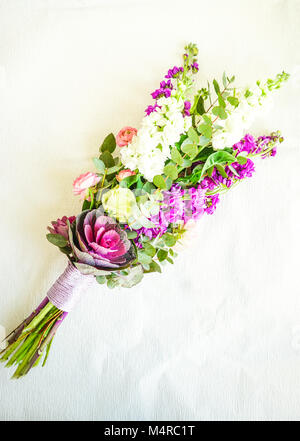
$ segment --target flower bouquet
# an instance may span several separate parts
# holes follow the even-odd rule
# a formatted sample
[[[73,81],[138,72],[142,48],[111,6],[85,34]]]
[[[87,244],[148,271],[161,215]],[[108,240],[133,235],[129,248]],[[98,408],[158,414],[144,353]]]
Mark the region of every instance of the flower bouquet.
[[[82,174],[73,182],[73,192],[83,200],[82,212],[76,216],[62,218],[52,222],[47,239],[59,249],[68,259],[67,267],[48,292],[44,300],[19,326],[6,337],[7,344],[0,354],[7,367],[17,365],[13,378],[19,378],[25,375],[43,359],[42,365],[46,362],[53,339],[59,327],[91,283],[107,284],[108,288],[121,287],[130,288],[140,282],[144,276],[154,272],[160,272],[167,262],[172,264],[176,254],[173,246],[181,240],[191,220],[199,219],[204,214],[213,214],[222,194],[253,174],[254,170],[253,158],[266,158],[275,155],[277,147],[283,139],[278,131],[256,138],[246,132],[259,108],[267,101],[271,91],[279,88],[289,75],[284,72],[264,82],[257,81],[254,87],[240,88],[234,86],[235,76],[228,77],[224,72],[221,85],[216,79],[196,91],[194,76],[198,70],[196,45],[190,43],[185,49],[182,65],[169,70],[157,89],[151,94],[154,102],[147,107],[140,128],[125,127],[115,136],[111,133],[105,138],[100,148],[100,156],[93,159],[95,171]]]

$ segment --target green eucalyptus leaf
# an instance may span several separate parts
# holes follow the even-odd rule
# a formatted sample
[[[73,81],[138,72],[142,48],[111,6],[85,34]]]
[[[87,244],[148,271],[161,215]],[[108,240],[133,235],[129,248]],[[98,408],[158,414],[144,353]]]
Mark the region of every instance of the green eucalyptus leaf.
[[[116,165],[107,169],[107,175],[114,174],[116,174],[117,170],[118,172],[122,166],[118,165]]]
[[[169,164],[164,167],[164,173],[166,176],[172,180],[173,180],[177,179],[178,175],[178,172],[176,166],[172,164]]]
[[[105,165],[103,161],[97,158],[93,158],[93,162],[95,166],[95,167],[100,174],[104,174],[105,169]]]
[[[157,262],[153,261],[152,261],[150,265],[149,273],[150,272],[157,272],[161,273],[162,272],[161,268]]]
[[[184,158],[183,161],[183,167],[186,168],[190,167],[192,165],[192,161],[190,159],[186,158]]]
[[[87,275],[101,276],[104,275],[111,275],[111,271],[103,270],[96,268],[90,265],[77,262],[73,262],[76,267],[82,274]]]
[[[224,108],[226,107],[226,104],[221,94],[219,92],[218,97],[218,101],[220,106]]]
[[[211,118],[207,115],[203,114],[205,115],[202,115],[202,117],[205,123],[211,125],[212,125],[212,123]]]
[[[159,175],[155,175],[157,176],[154,176],[153,181],[154,185],[159,188],[164,189],[166,189],[166,183],[163,177],[164,176]]]
[[[237,107],[239,105],[239,101],[238,98],[232,96],[228,96],[230,97],[227,97],[227,100],[232,106]]]
[[[173,147],[171,151],[171,157],[173,161],[177,164],[181,166],[183,163],[183,159],[181,155],[177,149],[176,147]]]
[[[150,264],[152,261],[152,257],[148,255],[145,251],[142,250],[138,250],[137,254],[138,262],[139,262],[144,265]]]
[[[162,236],[162,237],[165,243],[168,247],[171,247],[175,245],[176,243],[176,238],[171,234],[167,233]]]
[[[212,109],[212,113],[217,116],[221,119],[225,119],[227,118],[227,114],[223,107],[221,106],[216,106]]]
[[[201,148],[199,151],[199,152],[203,150],[203,148],[207,147],[208,143],[209,145],[210,139],[206,137],[203,135],[201,135],[199,140],[199,144]]]
[[[224,88],[228,87],[227,86],[227,79],[225,71],[223,73],[222,80]]]
[[[46,237],[50,243],[61,248],[63,248],[68,245],[68,240],[63,236],[59,234],[50,234],[50,233],[46,235]]]
[[[115,150],[116,146],[116,141],[115,136],[111,133],[108,135],[107,135],[102,144],[99,150],[103,152],[107,151],[111,153]]]
[[[105,284],[107,279],[106,278],[105,276],[96,276],[96,281],[100,284]]]
[[[158,249],[157,256],[157,257],[160,262],[164,261],[167,257],[168,255],[168,251],[161,249],[159,251]]]
[[[193,143],[197,144],[199,141],[199,136],[195,129],[192,127],[190,127],[187,133],[188,137]]]
[[[218,83],[214,78],[213,83],[213,84],[216,94],[218,95],[220,92],[220,88]]]
[[[143,276],[143,269],[141,265],[137,265],[132,268],[131,267],[126,275],[121,274],[118,280],[119,280],[119,286],[126,288],[130,288],[134,286],[140,282],[142,280]]]
[[[119,286],[120,283],[119,278],[115,277],[110,277],[112,278],[107,279],[107,287],[111,289],[115,288],[115,287]]]
[[[194,158],[197,154],[198,152],[197,145],[193,143],[190,143],[190,140],[188,139],[185,141],[184,141],[181,147],[182,152],[186,153],[190,158]]]
[[[154,257],[156,253],[156,248],[154,247],[150,244],[146,242],[146,243],[143,244],[144,250],[147,255],[151,257]]]
[[[209,140],[211,139],[212,135],[212,126],[211,124],[203,123],[199,125],[199,131]]]

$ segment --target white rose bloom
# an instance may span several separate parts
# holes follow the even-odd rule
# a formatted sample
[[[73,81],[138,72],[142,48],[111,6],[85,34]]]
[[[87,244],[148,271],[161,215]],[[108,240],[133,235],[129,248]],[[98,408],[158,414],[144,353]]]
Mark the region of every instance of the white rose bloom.
[[[215,132],[212,137],[212,145],[215,150],[220,150],[224,149],[227,145],[226,144],[226,137],[224,132],[220,130],[219,130]]]
[[[145,152],[149,152],[156,148],[160,141],[160,135],[157,131],[151,135],[148,131],[143,128],[138,133],[138,139],[137,152],[141,154]]]
[[[166,158],[164,154],[157,148],[151,152],[144,155],[139,158],[138,165],[139,170],[144,176],[148,181],[152,182],[155,175],[160,175],[163,173],[164,165]]]
[[[135,170],[137,167],[137,153],[134,145],[130,144],[128,144],[128,146],[122,148],[120,151],[121,160],[125,167],[130,169],[131,170]]]

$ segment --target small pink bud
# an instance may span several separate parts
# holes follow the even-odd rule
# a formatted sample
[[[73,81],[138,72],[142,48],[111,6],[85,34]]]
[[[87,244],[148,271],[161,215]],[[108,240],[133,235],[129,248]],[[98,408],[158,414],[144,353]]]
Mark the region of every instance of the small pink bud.
[[[120,182],[125,178],[130,177],[128,176],[132,176],[136,174],[135,172],[130,170],[131,169],[123,169],[125,170],[121,170],[116,177],[116,179]]]

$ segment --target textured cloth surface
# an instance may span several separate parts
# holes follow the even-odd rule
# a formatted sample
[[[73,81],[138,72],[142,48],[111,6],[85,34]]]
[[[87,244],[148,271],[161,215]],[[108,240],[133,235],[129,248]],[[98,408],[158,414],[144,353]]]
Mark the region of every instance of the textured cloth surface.
[[[57,333],[45,368],[36,367],[28,377],[18,381],[8,381],[12,371],[0,367],[0,419],[7,420],[141,420],[300,419],[300,390],[299,183],[299,80],[295,74],[286,87],[273,95],[274,106],[271,112],[255,122],[251,130],[254,136],[280,128],[286,140],[276,158],[257,162],[255,176],[224,195],[214,216],[203,216],[173,265],[166,266],[162,275],[148,275],[140,285],[129,290],[111,290],[96,284],[66,319]],[[92,162],[104,137],[126,125],[139,126],[145,108],[152,102],[150,95],[169,68],[178,65],[184,44],[192,40],[199,45],[199,88],[206,85],[206,79],[221,78],[223,70],[237,78],[237,85],[243,86],[285,70],[291,73],[299,73],[300,57],[300,2],[296,0],[159,1],[125,0],[0,0],[0,148],[1,261],[0,334],[11,330],[40,302],[66,265],[66,258],[45,239],[46,226],[58,217],[77,214],[82,204],[72,194],[72,181],[79,174],[93,169]]]

